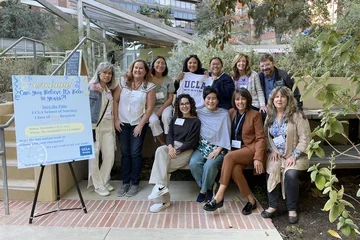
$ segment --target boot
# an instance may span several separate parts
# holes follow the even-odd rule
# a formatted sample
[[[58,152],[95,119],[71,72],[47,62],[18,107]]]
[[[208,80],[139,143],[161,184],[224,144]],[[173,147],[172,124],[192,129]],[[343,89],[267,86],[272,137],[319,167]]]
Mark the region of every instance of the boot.
[[[161,144],[159,145],[165,145],[165,137],[163,133],[159,134],[161,135],[156,136],[157,141]]]

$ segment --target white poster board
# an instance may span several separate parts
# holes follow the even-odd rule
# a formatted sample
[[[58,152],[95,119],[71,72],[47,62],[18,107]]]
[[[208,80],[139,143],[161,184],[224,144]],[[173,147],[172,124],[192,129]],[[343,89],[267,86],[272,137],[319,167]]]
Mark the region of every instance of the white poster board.
[[[18,168],[24,168],[82,160],[94,158],[94,148],[93,143],[89,101],[88,81],[86,77],[74,76],[29,76],[13,75],[12,79],[16,136]]]

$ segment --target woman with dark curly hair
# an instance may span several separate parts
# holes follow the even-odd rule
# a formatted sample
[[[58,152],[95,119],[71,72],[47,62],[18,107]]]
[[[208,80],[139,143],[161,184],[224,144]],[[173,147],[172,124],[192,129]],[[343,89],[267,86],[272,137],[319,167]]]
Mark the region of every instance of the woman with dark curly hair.
[[[161,146],[156,150],[155,157],[149,183],[155,185],[151,193],[147,198],[155,203],[150,208],[150,212],[158,212],[170,206],[170,195],[168,187],[168,177],[170,173],[186,165],[187,165],[194,150],[198,146],[199,140],[201,123],[197,116],[195,102],[191,96],[187,94],[180,94],[177,98],[174,105],[175,109],[174,117],[172,119],[169,126],[169,133],[166,140],[167,146]]]
[[[267,188],[269,203],[269,207],[260,214],[265,218],[271,218],[274,214],[276,210],[281,186],[283,199],[286,199],[287,208],[289,212],[288,219],[289,223],[293,224],[298,222],[298,218],[296,210],[299,193],[299,176],[303,170],[307,169],[309,165],[309,161],[307,157],[306,150],[311,138],[309,123],[302,112],[298,111],[297,102],[292,92],[286,85],[273,89],[270,95],[267,106],[267,117],[264,124],[265,136],[269,151],[266,167],[267,177]]]

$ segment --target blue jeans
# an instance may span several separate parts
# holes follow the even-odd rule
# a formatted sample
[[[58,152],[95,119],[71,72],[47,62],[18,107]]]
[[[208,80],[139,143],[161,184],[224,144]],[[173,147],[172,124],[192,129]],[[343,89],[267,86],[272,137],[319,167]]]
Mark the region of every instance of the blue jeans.
[[[121,166],[122,172],[123,184],[130,184],[130,180],[133,185],[138,185],[140,181],[140,176],[142,169],[142,148],[147,128],[148,124],[145,124],[143,128],[140,136],[136,137],[133,136],[133,132],[136,126],[132,126],[128,123],[124,123],[122,127],[122,133],[117,133],[120,144],[121,154],[122,155],[121,160]]]
[[[215,159],[206,160],[208,159],[204,157],[200,151],[196,149],[191,156],[189,164],[190,170],[198,185],[201,189],[200,191],[204,193],[208,190],[211,190],[215,181],[218,171],[219,168],[222,164],[224,156],[223,154],[219,154]]]
[[[285,187],[285,197],[288,211],[296,211],[299,194],[299,177],[303,171],[290,169],[290,170],[286,170],[284,183]],[[268,192],[269,206],[276,209],[277,207],[279,196],[281,193],[281,183],[279,183],[272,192]],[[268,178],[268,173],[267,175],[267,180]]]

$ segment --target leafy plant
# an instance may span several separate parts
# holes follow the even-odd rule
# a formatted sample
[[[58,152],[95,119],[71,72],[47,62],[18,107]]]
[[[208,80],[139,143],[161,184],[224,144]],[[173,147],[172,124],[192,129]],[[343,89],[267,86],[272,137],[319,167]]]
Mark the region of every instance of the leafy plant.
[[[319,49],[319,63],[314,67],[324,71],[320,77],[316,77],[312,75],[313,71],[308,71],[308,73],[295,73],[298,77],[295,86],[300,82],[305,83],[302,99],[312,93],[318,100],[322,102],[323,109],[320,114],[321,120],[320,126],[313,131],[312,135],[319,137],[321,141],[312,140],[308,147],[308,158],[315,154],[320,157],[325,157],[325,153],[320,145],[322,141],[326,142],[333,150],[330,160],[330,166],[327,168],[319,168],[319,164],[313,166],[308,169],[311,174],[311,179],[315,184],[318,189],[323,191],[323,194],[328,194],[329,199],[322,210],[329,211],[329,221],[332,222],[338,220],[337,229],[341,231],[345,236],[355,237],[360,234],[355,220],[351,215],[348,208],[356,209],[351,203],[343,199],[344,196],[350,197],[355,201],[360,204],[356,199],[346,194],[344,188],[337,189],[334,185],[338,180],[332,171],[335,167],[336,157],[341,155],[351,157],[360,162],[360,151],[355,143],[351,141],[345,133],[343,125],[348,122],[339,121],[338,117],[352,114],[358,119],[360,119],[358,112],[358,102],[360,90],[360,35],[357,31],[360,23],[360,17],[354,13],[360,9],[360,1],[354,2],[350,1],[345,3],[344,8],[344,15],[339,17],[337,24],[323,29],[321,33],[317,37],[315,42]],[[329,82],[330,77],[333,73],[334,66],[340,66],[346,74],[347,86]],[[327,140],[337,133],[345,138],[350,145],[346,151],[341,151]],[[329,229],[328,233],[335,237],[341,238],[337,232]],[[355,154],[348,154],[351,149],[355,150]],[[339,111],[333,111],[334,107],[340,109]],[[360,197],[360,189],[356,195]]]

